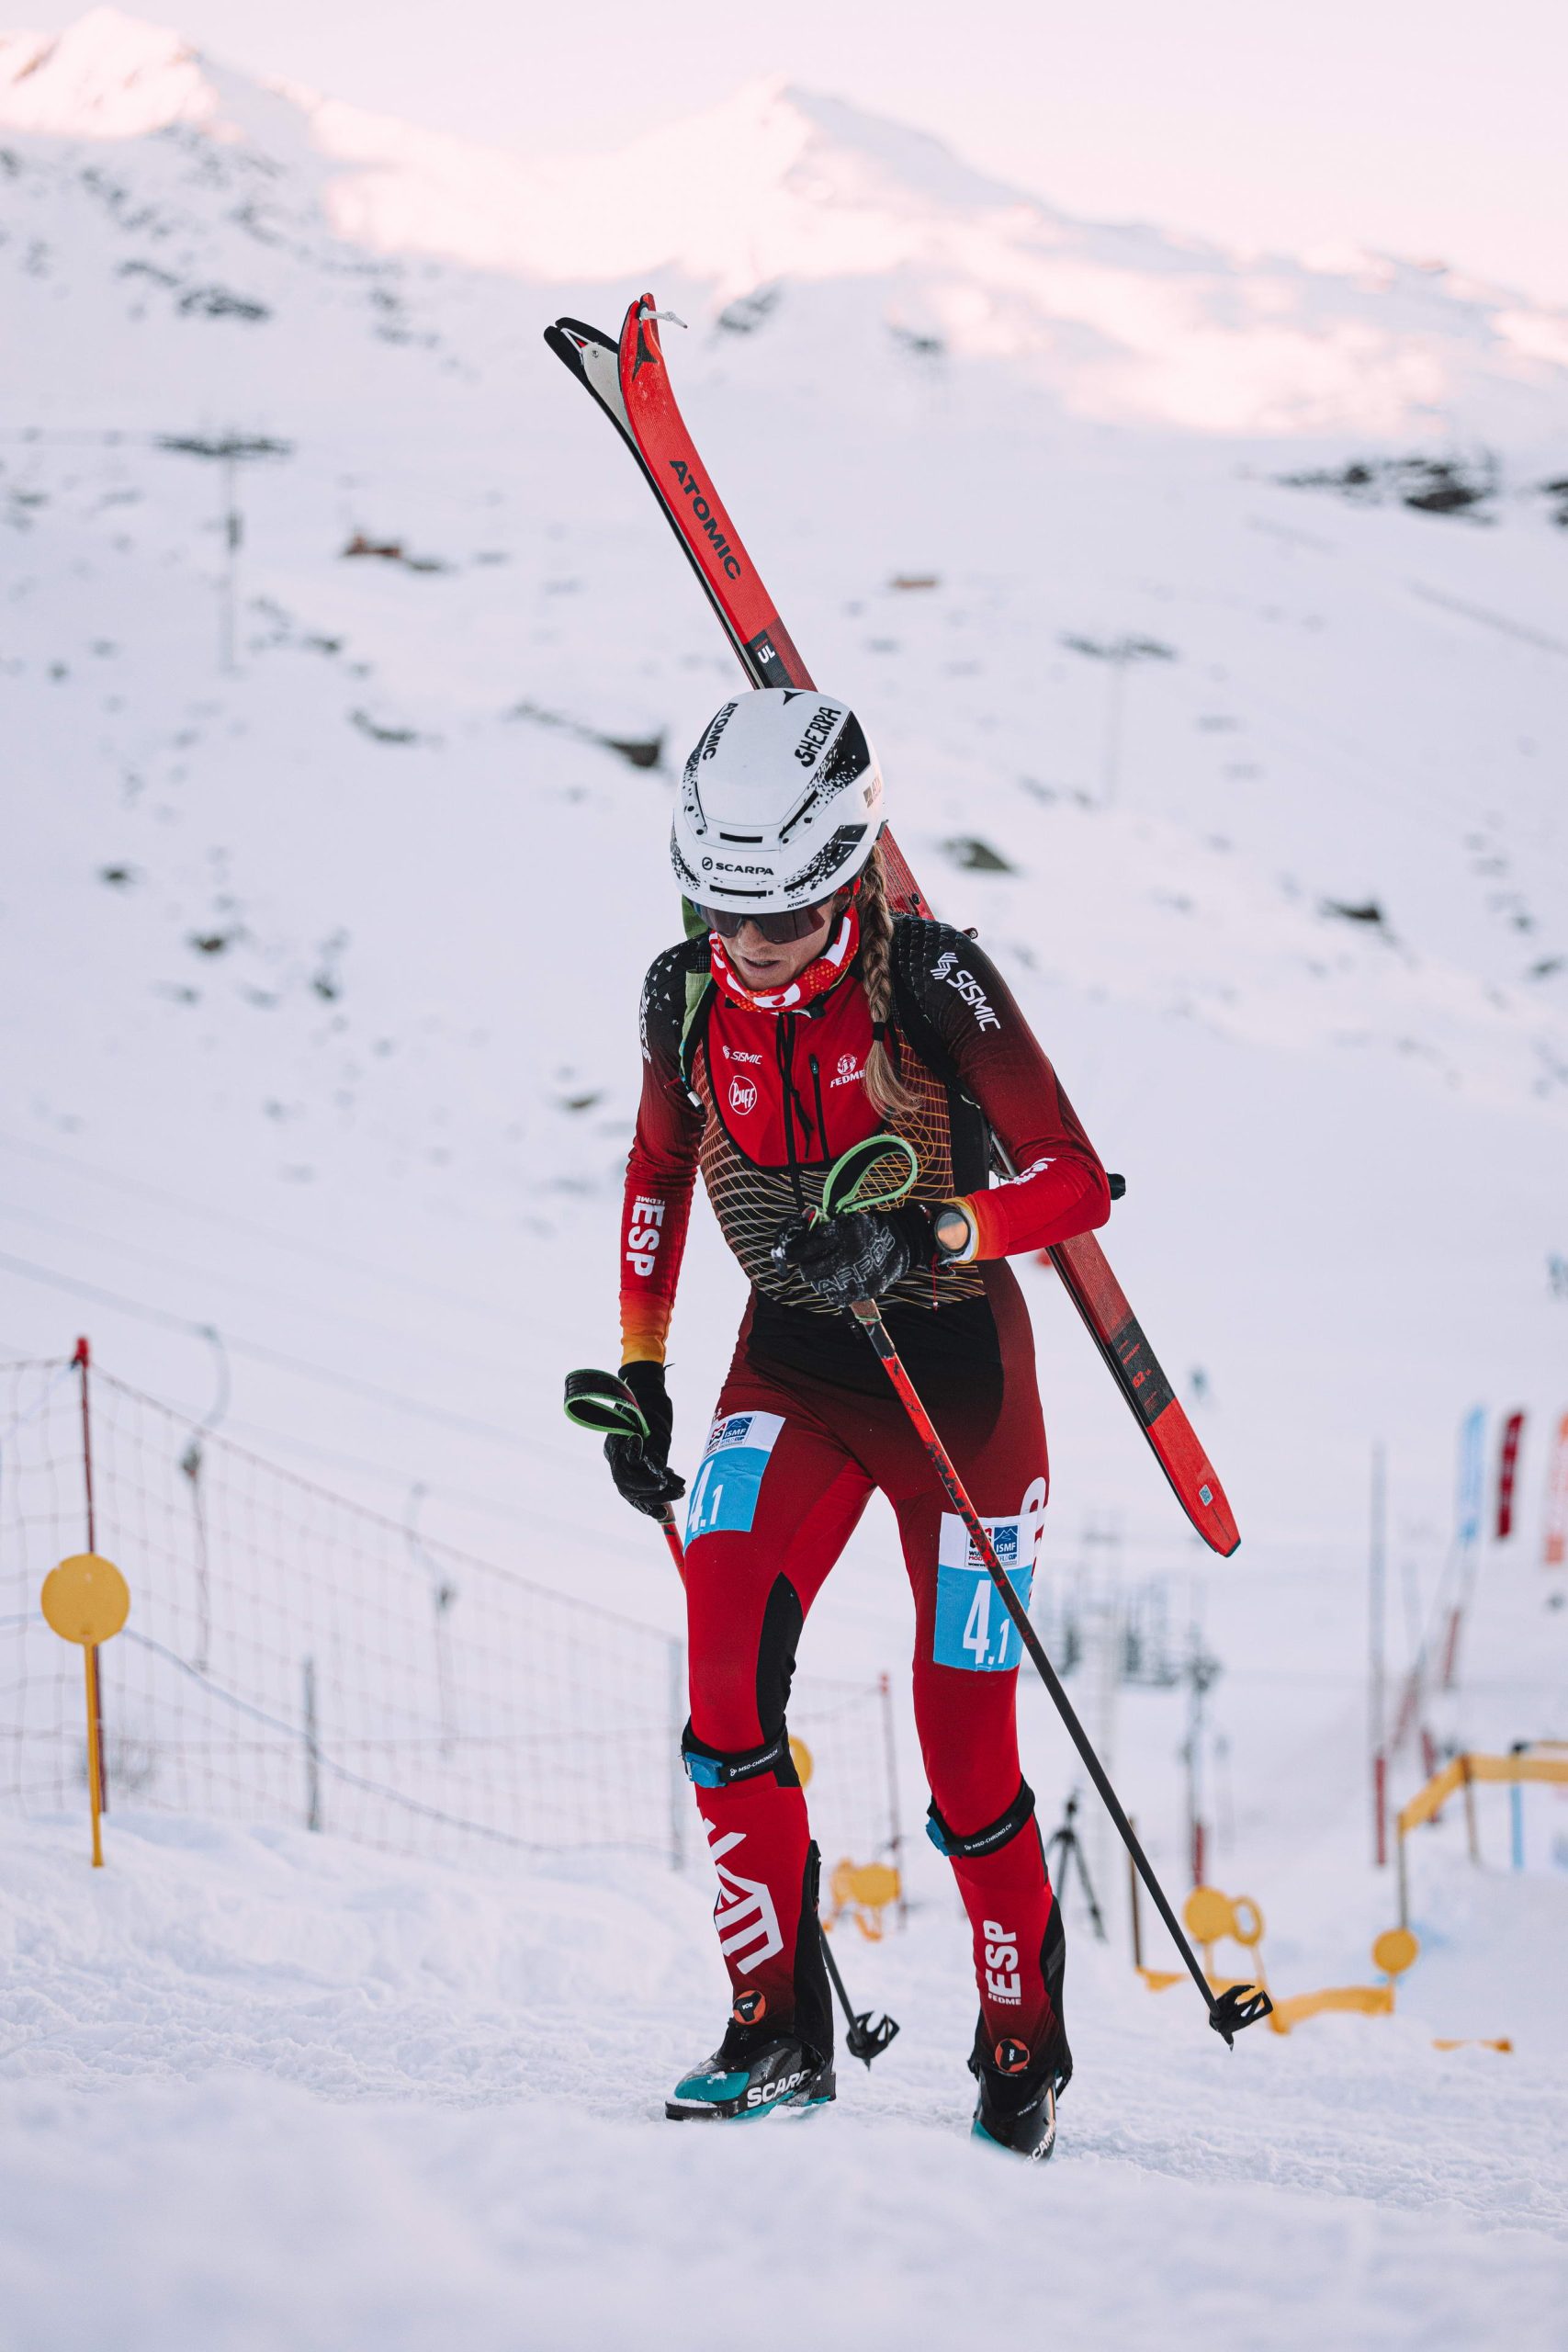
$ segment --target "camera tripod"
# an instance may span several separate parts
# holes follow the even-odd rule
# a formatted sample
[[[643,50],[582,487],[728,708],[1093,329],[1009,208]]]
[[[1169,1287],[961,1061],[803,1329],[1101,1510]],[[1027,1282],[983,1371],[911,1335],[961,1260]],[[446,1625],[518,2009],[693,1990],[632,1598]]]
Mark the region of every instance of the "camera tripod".
[[[1059,1901],[1065,1897],[1069,1873],[1075,1862],[1097,1940],[1107,1941],[1106,1930],[1086,1865],[1081,1842],[1074,1824],[1079,1796],[1076,1791],[1068,1797],[1062,1823],[1044,1844],[1044,1860]],[[1059,1849],[1059,1868],[1055,1861]]]

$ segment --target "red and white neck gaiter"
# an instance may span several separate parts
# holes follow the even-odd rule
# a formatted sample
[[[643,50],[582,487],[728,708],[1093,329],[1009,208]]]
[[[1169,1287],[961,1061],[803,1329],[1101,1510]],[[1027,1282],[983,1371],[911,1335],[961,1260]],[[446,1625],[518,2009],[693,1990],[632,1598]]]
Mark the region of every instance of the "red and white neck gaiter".
[[[709,947],[712,973],[722,989],[737,1001],[761,1012],[777,1013],[793,1010],[824,995],[835,986],[853,962],[859,944],[860,930],[857,906],[852,901],[827,948],[790,982],[776,990],[754,991],[740,979],[725,954],[723,942],[716,932],[710,933]]]

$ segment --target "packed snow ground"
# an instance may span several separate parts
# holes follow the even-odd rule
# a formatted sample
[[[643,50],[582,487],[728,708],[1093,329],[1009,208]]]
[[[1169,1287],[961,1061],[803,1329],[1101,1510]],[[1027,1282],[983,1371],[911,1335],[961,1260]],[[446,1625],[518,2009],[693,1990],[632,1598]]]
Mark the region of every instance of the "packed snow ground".
[[[748,160],[720,217],[697,184],[685,242],[604,200],[594,231],[620,242],[527,272],[538,186],[239,78],[105,12],[56,51],[4,50],[4,684],[15,824],[0,892],[0,1345],[55,1356],[85,1327],[108,1366],[204,1415],[226,1344],[234,1434],[395,1513],[420,1485],[423,1529],[672,1627],[674,1580],[557,1410],[561,1371],[613,1351],[615,1200],[635,1097],[637,979],[677,927],[663,854],[672,772],[736,672],[629,464],[537,338],[559,311],[611,327],[648,278],[694,325],[668,347],[696,438],[816,673],[866,710],[899,831],[942,914],[980,927],[1127,1194],[1106,1247],[1219,1464],[1245,1534],[1229,1566],[1198,1551],[1047,1273],[1025,1267],[1054,1454],[1046,1582],[1155,1577],[1220,1661],[1207,1759],[1215,1878],[1261,1902],[1279,1989],[1360,1982],[1393,1891],[1366,1867],[1363,1527],[1370,1444],[1391,1447],[1391,1652],[1397,1669],[1431,1605],[1450,1536],[1453,1428],[1472,1402],[1529,1407],[1517,1537],[1487,1550],[1463,1681],[1436,1729],[1483,1746],[1568,1734],[1568,1612],[1538,1566],[1545,1428],[1567,1404],[1568,893],[1562,854],[1565,384],[1552,317],[1382,261],[1338,277],[1060,221],[830,101],[756,93],[689,152]],[[471,2344],[936,2342],[1541,2345],[1562,2338],[1562,1874],[1513,1880],[1495,1804],[1480,1875],[1461,1868],[1454,1824],[1421,1842],[1415,1918],[1425,1949],[1393,2020],[1330,2019],[1223,2052],[1180,1987],[1155,2000],[1131,1980],[1115,1853],[1087,1822],[1115,1940],[1103,1959],[1076,1931],[1071,2018],[1080,2064],[1051,2174],[1021,2177],[967,2147],[964,1942],[934,1860],[907,1938],[844,1955],[857,1999],[895,2010],[902,2037],[820,2123],[714,2142],[654,2122],[672,2073],[714,2041],[723,2005],[702,1889],[649,1871],[474,1876],[115,1810],[103,1877],[85,1873],[79,1822],[5,1823],[0,2307],[34,2346]],[[803,1663],[831,1673],[899,1668],[909,1609],[885,1513],[873,1512],[812,1617]],[[1104,1733],[1157,1867],[1182,1884],[1181,1694],[1126,1692]],[[674,1329],[678,1460],[689,1460],[732,1340],[740,1285],[700,1217]],[[220,470],[176,440],[233,429],[288,445],[243,466],[236,672],[218,669]],[[1346,489],[1284,477],[1450,459],[1475,503],[1448,514],[1405,503],[1397,469]],[[1026,1691],[1023,1748],[1049,1828],[1072,1781],[1060,1735]],[[1515,2054],[1431,2050],[1432,2035],[1514,2037]]]
[[[665,2125],[660,2101],[677,2073],[712,2043],[725,1996],[701,1891],[650,1869],[505,1878],[389,1861],[301,1834],[223,1833],[130,1815],[114,1825],[110,1869],[85,1871],[76,1823],[0,1826],[6,2027],[0,2098],[0,2301],[16,2352],[110,2340],[126,2352],[243,2352],[542,2347],[834,2345],[900,2352],[996,2340],[1297,2347],[1557,2346],[1568,2279],[1562,2064],[1525,2030],[1517,2054],[1434,2051],[1420,2003],[1393,2020],[1326,2018],[1284,2041],[1254,2030],[1228,2057],[1180,1987],[1156,1998],[1077,1929],[1068,1984],[1078,2076],[1064,2102],[1061,2148],[1045,2176],[970,2146],[964,1926],[940,1901],[880,1947],[840,1938],[853,1997],[896,2013],[903,2031],[872,2072],[846,2065],[833,2111],[742,2132]],[[1493,1994],[1547,2018],[1553,1993],[1506,1958],[1512,1920],[1495,1900],[1463,1924],[1494,1945]],[[61,2261],[65,2213],[76,2258]]]

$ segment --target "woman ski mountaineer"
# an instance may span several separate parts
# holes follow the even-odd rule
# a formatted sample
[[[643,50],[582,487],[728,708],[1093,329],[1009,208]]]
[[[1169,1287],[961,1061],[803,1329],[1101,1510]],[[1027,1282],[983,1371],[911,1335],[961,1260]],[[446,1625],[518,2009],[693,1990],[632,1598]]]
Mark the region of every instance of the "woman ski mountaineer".
[[[752,1290],[688,1507],[686,1562],[691,1714],[682,1749],[720,1883],[715,1918],[735,1998],[719,2050],[677,2086],[668,2115],[728,2118],[833,2098],[831,2012],[818,1919],[818,1858],[788,1744],[785,1709],[804,1618],[875,1489],[893,1504],[915,1602],[914,1705],[931,1800],[929,1834],[951,1860],[973,1930],[980,2013],[970,2066],[979,2084],[975,2131],[1029,2157],[1048,2154],[1071,2059],[1062,2020],[1063,1938],[1014,1729],[1018,1644],[896,1394],[848,1305],[873,1296],[1003,1560],[1032,1561],[1048,1476],[1028,1312],[1006,1259],[1100,1227],[1111,1208],[1106,1174],[998,972],[967,935],[938,922],[889,915],[878,849],[884,787],[874,748],[848,706],[814,691],[763,688],[724,705],[686,763],[672,833],[671,860],[701,932],[655,959],[642,990],[642,1102],[626,1177],[622,1246],[623,1374],[649,1426],[647,1440],[611,1437],[604,1450],[624,1498],[656,1517],[685,1488],[667,1466],[672,1419],[662,1363],[696,1170]],[[897,1207],[811,1222],[828,1169],[852,1143],[892,1128],[919,1157],[913,1192]],[[992,1137],[1021,1173],[990,1188]]]

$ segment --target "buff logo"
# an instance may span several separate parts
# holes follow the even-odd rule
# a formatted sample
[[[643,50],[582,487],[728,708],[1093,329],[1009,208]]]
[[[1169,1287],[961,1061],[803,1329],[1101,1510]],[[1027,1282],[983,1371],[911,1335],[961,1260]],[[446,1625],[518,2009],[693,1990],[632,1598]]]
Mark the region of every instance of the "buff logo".
[[[651,1274],[660,1238],[660,1230],[665,1212],[665,1203],[639,1196],[633,1203],[627,1237],[626,1259],[637,1274],[645,1278]]]
[[[712,504],[704,494],[697,477],[682,459],[671,460],[671,469],[682,485],[683,492],[692,503],[692,513],[728,577],[733,581],[739,579],[741,567],[715,515]]]
[[[956,969],[956,954],[946,950],[932,968],[932,978],[948,985],[959,992],[974,1011],[977,1026],[981,1029],[1000,1027],[999,1020],[991,1008],[981,986],[967,970]]]
[[[758,1086],[753,1080],[736,1077],[731,1080],[728,1093],[728,1100],[731,1109],[739,1114],[749,1114],[755,1108],[758,1098]]]
[[[793,755],[807,767],[814,764],[843,714],[837,707],[821,705],[808,723]]]

